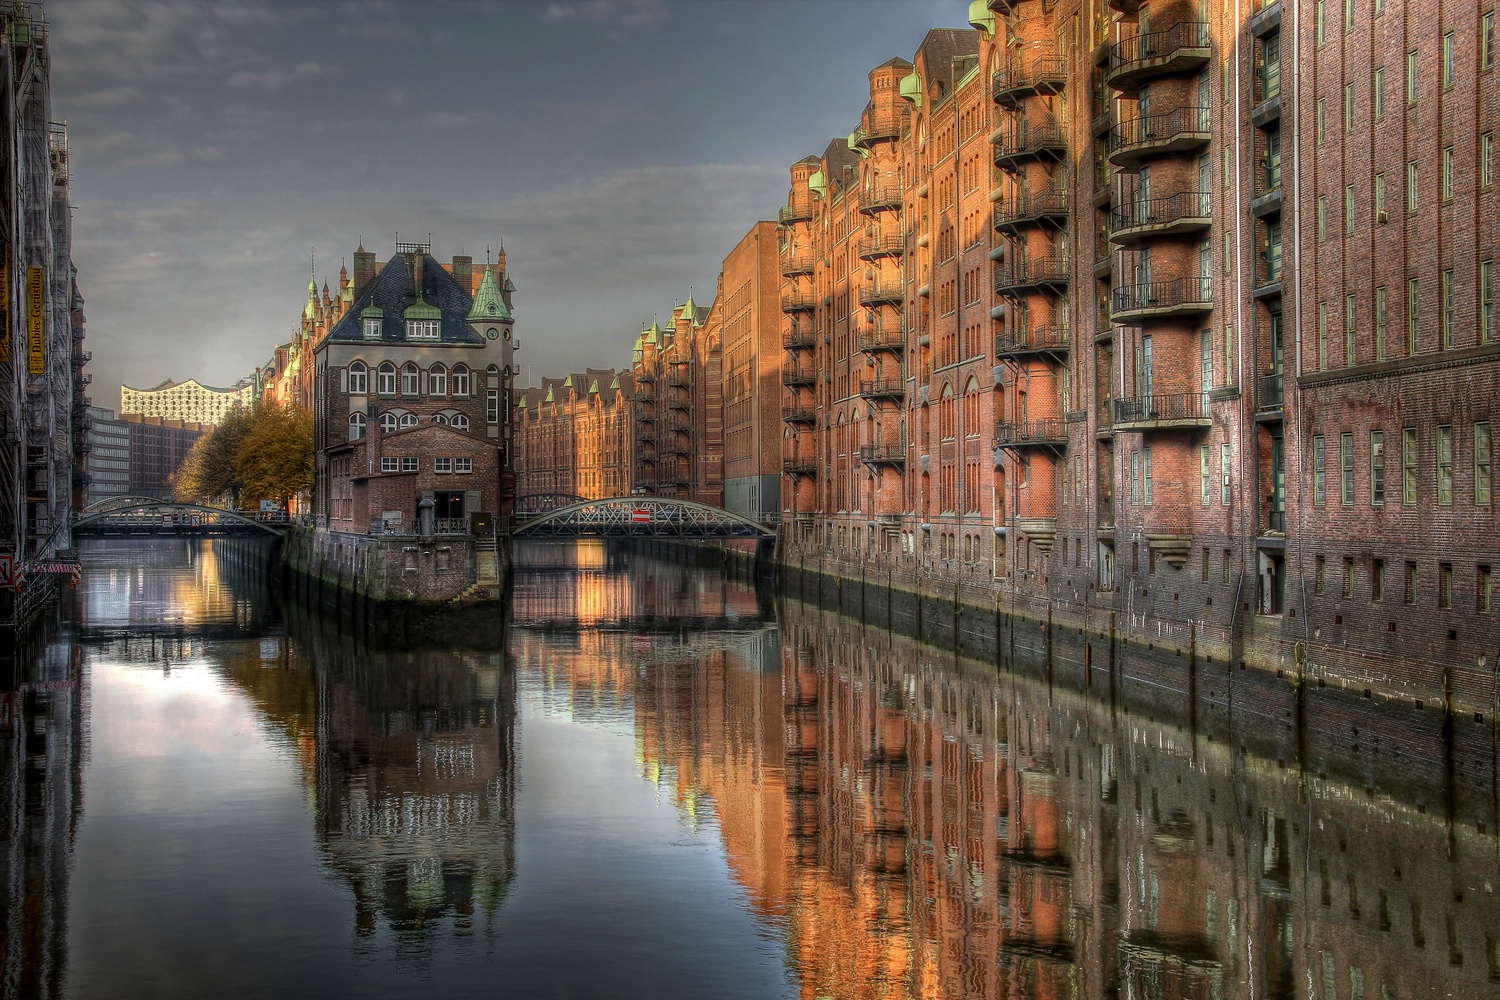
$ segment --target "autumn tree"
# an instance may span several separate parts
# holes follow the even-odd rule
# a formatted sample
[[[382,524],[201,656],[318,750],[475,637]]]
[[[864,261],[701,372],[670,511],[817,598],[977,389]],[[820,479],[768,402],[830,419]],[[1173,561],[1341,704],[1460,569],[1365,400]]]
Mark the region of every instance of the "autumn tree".
[[[242,479],[236,464],[239,447],[249,430],[257,412],[241,406],[232,407],[219,424],[199,438],[179,469],[171,478],[174,498],[179,501],[203,503],[226,502],[232,506],[237,506]]]
[[[241,487],[239,496],[248,505],[267,499],[276,501],[285,509],[293,495],[312,489],[314,479],[313,419],[309,410],[293,407],[266,406],[257,408],[252,415],[247,430],[238,443],[234,463]]]

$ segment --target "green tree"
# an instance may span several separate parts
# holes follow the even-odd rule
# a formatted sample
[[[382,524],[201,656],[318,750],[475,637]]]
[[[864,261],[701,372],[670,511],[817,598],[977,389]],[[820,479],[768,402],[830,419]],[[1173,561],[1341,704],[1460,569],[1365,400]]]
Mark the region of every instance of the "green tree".
[[[294,494],[312,489],[314,478],[313,420],[310,411],[292,407],[267,406],[257,408],[251,416],[247,430],[238,442],[234,463],[241,489],[240,498],[248,505],[267,499],[275,500],[285,507]]]

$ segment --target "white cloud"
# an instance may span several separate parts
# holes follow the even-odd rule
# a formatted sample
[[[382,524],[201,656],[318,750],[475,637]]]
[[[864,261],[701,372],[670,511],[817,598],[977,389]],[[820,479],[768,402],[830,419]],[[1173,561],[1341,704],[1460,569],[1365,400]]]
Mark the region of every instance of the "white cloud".
[[[294,66],[275,66],[262,70],[241,70],[230,75],[226,81],[227,86],[238,88],[254,88],[268,92],[277,90],[297,82],[332,75],[336,72],[334,68],[314,61],[304,61]]]
[[[589,22],[607,28],[642,25],[659,21],[667,15],[667,7],[664,0],[551,0],[543,6],[540,17],[546,23]]]

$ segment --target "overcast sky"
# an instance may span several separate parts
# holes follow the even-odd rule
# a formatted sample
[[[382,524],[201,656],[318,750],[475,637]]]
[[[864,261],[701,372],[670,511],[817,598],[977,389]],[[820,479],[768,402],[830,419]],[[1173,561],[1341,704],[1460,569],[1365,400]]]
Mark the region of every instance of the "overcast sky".
[[[45,0],[52,47],[53,118],[69,123],[75,260],[84,299],[95,403],[117,408],[119,384],[145,388],[169,377],[226,385],[247,374],[292,334],[305,299],[310,253],[331,288],[360,240],[385,260],[396,239],[430,239],[439,260],[504,244],[514,281],[523,378],[627,364],[635,333],[693,292],[701,304],[712,298],[720,261],[757,219],[773,218],[789,187],[788,165],[854,129],[867,96],[867,71],[892,56],[911,57],[928,27],[966,24],[966,0],[221,0]]]

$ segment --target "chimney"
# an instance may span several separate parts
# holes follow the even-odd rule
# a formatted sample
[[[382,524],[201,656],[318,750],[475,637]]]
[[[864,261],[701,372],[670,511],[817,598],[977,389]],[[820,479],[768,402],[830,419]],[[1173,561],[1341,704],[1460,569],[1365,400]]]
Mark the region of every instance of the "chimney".
[[[418,250],[408,254],[408,261],[411,271],[414,293],[418,300],[423,299],[424,287],[424,271],[425,253]]]
[[[456,282],[465,293],[472,296],[475,289],[472,283],[473,261],[472,256],[462,255],[455,255],[452,261],[452,274]]]
[[[364,250],[362,243],[354,254],[353,295],[357,300],[375,277],[375,253]]]

